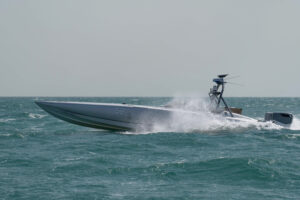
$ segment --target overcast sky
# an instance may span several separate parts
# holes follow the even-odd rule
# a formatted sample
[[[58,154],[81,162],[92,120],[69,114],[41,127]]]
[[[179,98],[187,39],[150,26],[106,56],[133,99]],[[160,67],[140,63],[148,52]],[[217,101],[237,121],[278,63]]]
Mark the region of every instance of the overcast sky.
[[[168,0],[119,0],[96,1],[86,0],[79,1],[71,0],[34,0],[0,0],[0,96],[170,96],[180,93],[195,93],[206,94],[212,84],[211,80],[218,74],[227,73],[241,77],[231,81],[243,84],[243,86],[227,85],[226,96],[300,96],[300,1],[278,0],[234,0],[211,0],[201,1],[184,0],[178,1]]]

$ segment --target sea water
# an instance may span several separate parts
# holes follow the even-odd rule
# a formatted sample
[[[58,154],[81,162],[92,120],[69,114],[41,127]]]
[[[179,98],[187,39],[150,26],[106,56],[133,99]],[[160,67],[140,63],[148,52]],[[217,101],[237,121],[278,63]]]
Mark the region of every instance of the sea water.
[[[60,98],[33,97],[23,98],[2,97],[0,101],[0,199],[300,199],[300,98],[227,98],[230,105],[243,108],[243,114],[256,119],[262,119],[265,112],[276,111],[289,112],[295,114],[294,122],[290,128],[283,128],[270,124],[251,123],[242,125],[225,123],[219,120],[204,117],[199,121],[177,117],[171,122],[176,125],[169,129],[161,123],[154,130],[137,132],[117,132],[88,128],[75,125],[62,121],[51,116],[34,104],[34,100],[82,101],[95,102],[123,103],[156,106],[160,106],[174,101],[174,98],[142,98],[138,97],[122,98],[84,98],[80,97]],[[189,101],[188,109],[196,109],[200,102]]]

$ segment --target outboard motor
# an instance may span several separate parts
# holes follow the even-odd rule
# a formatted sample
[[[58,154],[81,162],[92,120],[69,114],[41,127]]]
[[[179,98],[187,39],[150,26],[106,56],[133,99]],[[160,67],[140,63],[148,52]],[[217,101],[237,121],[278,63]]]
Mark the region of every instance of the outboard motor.
[[[290,125],[292,123],[293,119],[293,115],[289,113],[283,113],[267,112],[269,113],[265,113],[265,121],[271,121],[276,123],[277,122],[278,122],[285,125]]]

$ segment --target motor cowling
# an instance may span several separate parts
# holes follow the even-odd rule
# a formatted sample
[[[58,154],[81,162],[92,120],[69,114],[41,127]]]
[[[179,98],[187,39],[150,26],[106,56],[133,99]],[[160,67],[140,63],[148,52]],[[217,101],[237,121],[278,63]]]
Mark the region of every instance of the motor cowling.
[[[290,125],[292,123],[293,119],[293,115],[289,113],[270,112],[266,113],[265,114],[265,121],[279,122],[280,123],[286,125]]]

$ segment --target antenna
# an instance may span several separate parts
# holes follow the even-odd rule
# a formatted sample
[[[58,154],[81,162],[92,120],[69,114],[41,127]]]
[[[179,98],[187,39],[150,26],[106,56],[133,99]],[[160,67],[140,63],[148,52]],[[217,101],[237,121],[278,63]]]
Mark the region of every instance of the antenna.
[[[225,79],[227,80],[236,79],[234,78],[239,78],[241,76],[239,75],[234,75],[236,76],[231,76]]]
[[[244,87],[244,85],[239,83],[231,82],[226,82],[226,83],[239,86]]]
[[[213,78],[213,83],[214,82],[218,85],[216,85],[210,90],[209,94],[211,101],[215,101],[216,103],[216,108],[218,108],[221,102],[222,101],[225,106],[225,107],[228,111],[230,113],[231,117],[234,117],[231,111],[223,97],[224,88],[226,81],[225,83],[224,78],[229,74],[222,74],[217,76],[219,77],[214,79]],[[219,89],[221,86],[221,91],[219,91]]]

